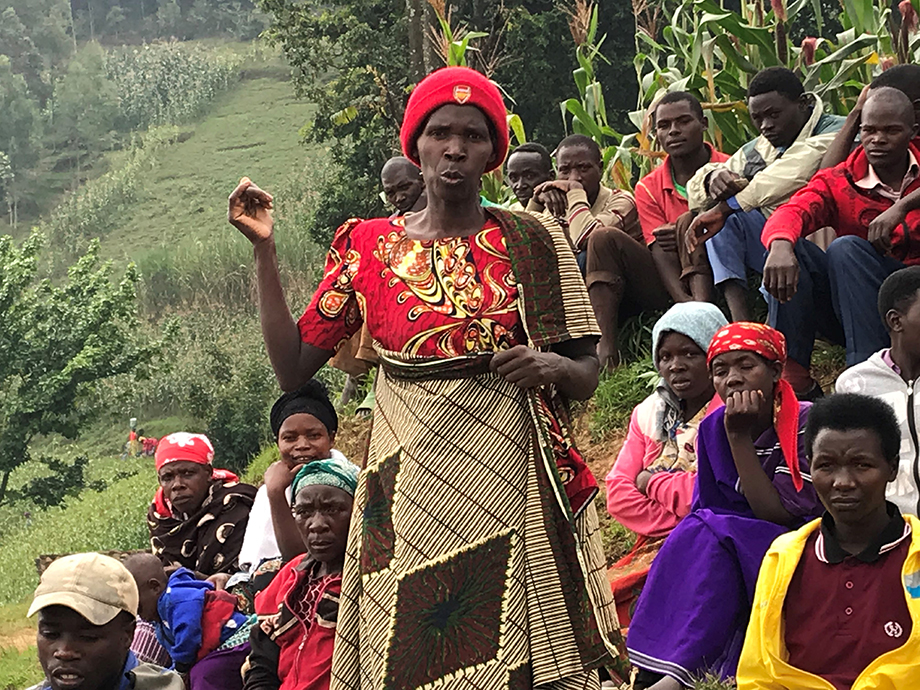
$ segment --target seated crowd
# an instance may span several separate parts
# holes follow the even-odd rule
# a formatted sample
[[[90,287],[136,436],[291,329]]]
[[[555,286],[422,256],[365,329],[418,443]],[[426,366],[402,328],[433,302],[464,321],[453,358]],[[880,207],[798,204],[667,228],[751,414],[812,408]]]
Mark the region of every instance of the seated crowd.
[[[729,157],[703,140],[708,124],[700,100],[683,90],[665,94],[648,113],[665,159],[630,192],[604,186],[601,150],[588,136],[569,135],[551,151],[536,142],[517,147],[506,159],[506,177],[517,201],[501,213],[554,218],[566,234],[597,321],[597,357],[605,368],[619,365],[622,322],[640,312],[661,311],[650,342],[658,385],[633,411],[625,441],[606,477],[606,510],[637,537],[634,548],[607,571],[629,661],[637,670],[632,687],[677,690],[708,674],[736,680],[740,690],[873,690],[920,687],[920,522],[920,467],[915,386],[920,376],[920,229],[920,65],[892,67],[866,88],[848,118],[827,115],[822,101],[785,68],[768,68],[751,79],[746,104],[759,135]],[[323,385],[313,379],[275,401],[269,421],[280,454],[257,489],[220,466],[207,436],[176,431],[155,446],[158,487],[147,515],[151,551],[120,561],[97,554],[79,554],[55,560],[43,574],[28,615],[38,614],[38,652],[48,689],[113,690],[326,690],[330,687],[346,546],[356,494],[361,498],[360,469],[334,448],[339,419]],[[397,219],[425,211],[432,190],[409,157],[386,160],[380,182]],[[816,336],[846,347],[846,367],[827,398],[810,370]],[[358,380],[379,360],[365,326],[338,350],[331,363]],[[768,323],[752,323],[753,306],[763,296]],[[564,433],[552,427],[553,443],[565,445]]]

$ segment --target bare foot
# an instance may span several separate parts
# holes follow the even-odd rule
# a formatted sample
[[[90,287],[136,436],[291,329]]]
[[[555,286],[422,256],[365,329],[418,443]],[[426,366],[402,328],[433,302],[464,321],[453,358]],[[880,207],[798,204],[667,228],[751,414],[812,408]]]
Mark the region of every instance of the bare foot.
[[[683,688],[682,684],[672,677],[665,677],[648,688],[648,690],[682,690]]]

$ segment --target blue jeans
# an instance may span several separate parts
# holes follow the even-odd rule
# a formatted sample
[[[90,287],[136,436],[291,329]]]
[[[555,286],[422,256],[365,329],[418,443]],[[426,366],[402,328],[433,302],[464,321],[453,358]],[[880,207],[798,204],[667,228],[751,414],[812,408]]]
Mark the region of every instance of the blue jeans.
[[[788,356],[806,368],[810,367],[815,335],[819,334],[836,344],[845,344],[847,352],[847,367],[862,362],[875,352],[889,346],[889,336],[877,308],[878,293],[882,282],[893,272],[905,266],[900,261],[878,253],[867,240],[854,236],[844,236],[833,240],[826,252],[810,241],[800,239],[793,248],[801,270],[796,293],[788,303],[781,304],[772,296],[765,294],[768,305],[768,323],[786,336]]]
[[[706,242],[706,251],[712,268],[714,284],[718,285],[730,280],[737,280],[747,284],[747,269],[751,269],[762,276],[766,252],[761,240],[761,232],[767,220],[757,208],[747,212],[738,211],[728,217],[722,230]]]

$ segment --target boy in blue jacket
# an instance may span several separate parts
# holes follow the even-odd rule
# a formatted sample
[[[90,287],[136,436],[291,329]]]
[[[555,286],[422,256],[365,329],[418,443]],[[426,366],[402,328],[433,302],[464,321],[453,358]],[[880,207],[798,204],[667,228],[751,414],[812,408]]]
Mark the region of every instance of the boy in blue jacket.
[[[179,568],[167,577],[165,570],[159,559],[151,554],[139,554],[128,559],[125,564],[137,582],[139,593],[138,616],[156,625],[157,638],[169,653],[178,672],[188,675],[188,690],[206,690],[210,688],[242,688],[240,669],[249,651],[249,639],[250,619],[238,611],[236,597],[226,591],[216,590],[212,582],[197,579],[194,573],[186,568]]]

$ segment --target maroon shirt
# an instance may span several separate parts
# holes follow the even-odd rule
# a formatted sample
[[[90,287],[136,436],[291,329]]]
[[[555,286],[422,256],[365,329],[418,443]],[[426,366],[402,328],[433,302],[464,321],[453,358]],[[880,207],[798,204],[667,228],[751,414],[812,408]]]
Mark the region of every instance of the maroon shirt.
[[[878,657],[903,645],[911,635],[912,623],[902,582],[902,569],[910,544],[911,528],[894,505],[889,502],[888,509],[891,520],[875,541],[859,554],[851,556],[841,548],[834,534],[833,519],[825,512],[820,529],[809,537],[787,592],[784,603],[785,640],[790,665],[824,678],[839,690],[849,690],[861,672]]]

